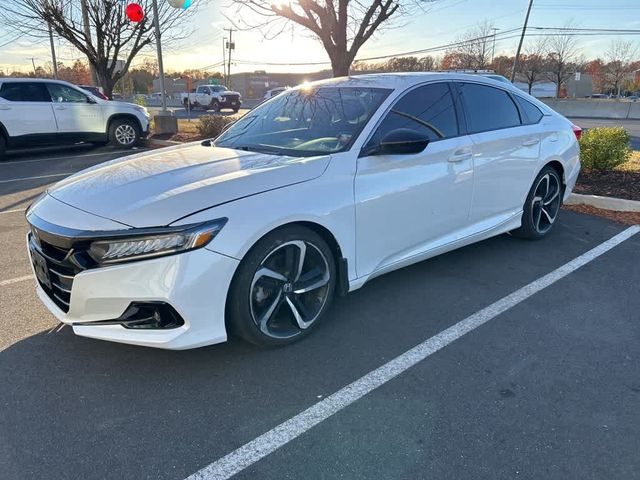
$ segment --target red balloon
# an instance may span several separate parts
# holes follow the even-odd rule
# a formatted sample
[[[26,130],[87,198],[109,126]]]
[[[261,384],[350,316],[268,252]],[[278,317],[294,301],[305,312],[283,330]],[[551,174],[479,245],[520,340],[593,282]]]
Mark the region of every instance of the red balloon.
[[[144,12],[141,6],[135,3],[130,3],[132,4],[128,4],[125,10],[126,16],[133,22],[139,22],[143,20],[144,16]]]

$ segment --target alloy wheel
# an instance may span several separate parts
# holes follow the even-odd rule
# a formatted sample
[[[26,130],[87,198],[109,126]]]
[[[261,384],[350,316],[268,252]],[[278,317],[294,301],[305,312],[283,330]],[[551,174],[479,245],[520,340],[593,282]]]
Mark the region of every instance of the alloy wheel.
[[[294,337],[310,327],[319,316],[329,296],[330,276],[329,264],[321,250],[312,243],[300,240],[293,240],[279,245],[266,256],[257,269],[253,277],[250,289],[250,307],[252,318],[262,333],[273,338],[284,339]]]
[[[532,215],[532,223],[537,232],[543,234],[547,232],[553,224],[557,216],[560,207],[561,199],[561,187],[559,177],[551,173],[547,173],[541,177],[536,186],[533,198],[531,211]]]
[[[126,146],[130,145],[134,143],[136,138],[136,132],[133,126],[126,124],[121,124],[116,127],[115,132],[115,137],[117,141],[120,145]]]

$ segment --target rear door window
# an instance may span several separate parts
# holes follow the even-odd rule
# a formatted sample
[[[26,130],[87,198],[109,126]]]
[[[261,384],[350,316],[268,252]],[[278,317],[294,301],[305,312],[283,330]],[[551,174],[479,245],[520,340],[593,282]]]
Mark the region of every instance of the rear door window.
[[[4,98],[5,100],[17,102],[50,102],[51,99],[44,84],[41,82],[4,82],[0,88],[0,97]]]
[[[465,114],[468,133],[476,133],[513,127],[521,125],[520,115],[515,103],[507,92],[498,88],[474,83],[457,83]]]

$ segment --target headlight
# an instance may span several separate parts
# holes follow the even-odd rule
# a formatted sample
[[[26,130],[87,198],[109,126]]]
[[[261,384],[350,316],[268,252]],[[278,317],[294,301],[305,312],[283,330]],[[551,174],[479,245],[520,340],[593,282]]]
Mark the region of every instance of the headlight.
[[[163,229],[147,229],[143,232],[130,235],[126,234],[115,236],[111,238],[96,240],[91,243],[88,252],[92,259],[102,265],[161,256],[198,249],[207,245],[218,233],[226,223],[227,219],[223,218],[207,223]]]
[[[148,117],[150,116],[148,111],[145,107],[137,105],[134,108],[142,113],[146,116]]]

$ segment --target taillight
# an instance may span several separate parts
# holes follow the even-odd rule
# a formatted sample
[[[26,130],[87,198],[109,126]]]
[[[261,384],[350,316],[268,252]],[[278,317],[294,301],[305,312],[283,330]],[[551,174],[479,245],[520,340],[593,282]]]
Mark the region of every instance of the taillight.
[[[576,125],[572,125],[572,129],[575,135],[577,140],[580,140],[582,132],[582,128]]]

